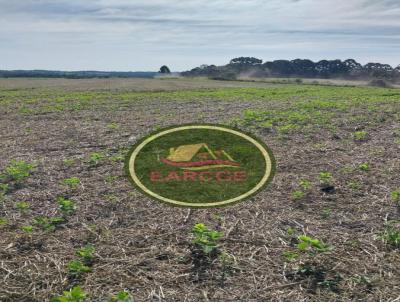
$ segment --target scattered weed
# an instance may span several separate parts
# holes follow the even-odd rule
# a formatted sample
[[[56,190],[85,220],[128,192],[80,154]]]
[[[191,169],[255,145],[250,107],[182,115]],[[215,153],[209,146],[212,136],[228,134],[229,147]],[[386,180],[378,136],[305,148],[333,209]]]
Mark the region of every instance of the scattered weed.
[[[0,218],[0,227],[2,225],[6,225],[8,222],[9,221],[5,218]]]

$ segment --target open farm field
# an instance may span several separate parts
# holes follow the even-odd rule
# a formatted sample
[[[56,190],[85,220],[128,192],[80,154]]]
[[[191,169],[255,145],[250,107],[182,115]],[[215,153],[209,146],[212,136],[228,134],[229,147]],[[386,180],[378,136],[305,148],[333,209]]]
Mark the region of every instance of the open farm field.
[[[76,296],[86,295],[86,299],[52,301],[245,301],[400,301],[400,89],[225,81],[183,79],[0,79],[0,302],[43,302],[72,289]],[[254,134],[272,148],[277,164],[276,176],[267,188],[248,200],[229,207],[206,209],[191,209],[172,207],[152,200],[136,191],[125,176],[124,160],[130,146],[143,136],[157,129],[184,123],[212,123],[233,126]],[[193,226],[201,223],[223,236],[215,239],[214,253],[200,257],[193,248]]]

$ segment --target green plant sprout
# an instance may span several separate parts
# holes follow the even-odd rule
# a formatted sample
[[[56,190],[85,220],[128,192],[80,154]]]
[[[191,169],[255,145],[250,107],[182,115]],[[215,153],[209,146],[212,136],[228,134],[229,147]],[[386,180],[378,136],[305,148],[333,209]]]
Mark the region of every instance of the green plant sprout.
[[[308,236],[302,235],[298,237],[299,243],[297,244],[297,248],[301,251],[309,251],[314,250],[318,252],[326,252],[330,250],[331,249],[329,245],[325,244],[319,240],[310,237]]]
[[[6,225],[8,222],[9,221],[5,218],[0,218],[0,227],[2,225]]]
[[[312,185],[312,183],[308,180],[301,180],[300,183],[300,187],[302,187],[302,189],[306,191],[307,190],[311,189]]]
[[[93,254],[95,250],[93,246],[88,245],[88,246],[83,247],[79,249],[76,253],[79,257],[80,257],[87,263],[92,261],[93,259]]]
[[[25,213],[26,213],[29,208],[30,208],[30,204],[28,202],[22,201],[20,202],[16,202],[16,207],[20,212]]]
[[[35,169],[35,165],[27,163],[24,161],[18,161],[12,160],[9,165],[5,168],[4,173],[3,173],[1,178],[6,180],[4,181],[16,181],[14,182],[19,183],[23,180],[31,175],[31,174]]]
[[[74,287],[68,291],[64,291],[62,296],[52,298],[50,301],[51,302],[83,302],[86,298],[87,294],[78,286],[76,286]]]
[[[133,298],[131,296],[128,292],[124,291],[119,291],[118,293],[111,298],[111,302],[134,302]]]
[[[397,190],[393,191],[390,193],[390,197],[392,201],[396,202],[400,202],[400,190]]]
[[[382,239],[387,243],[391,245],[396,248],[400,248],[400,230],[399,230],[392,226],[386,228],[382,236]]]
[[[71,275],[78,276],[84,273],[90,272],[91,270],[91,268],[83,263],[79,260],[74,260],[70,262],[69,261],[68,268],[69,272]]]
[[[332,178],[332,174],[331,173],[326,171],[323,171],[319,173],[319,180],[324,184],[328,184],[330,182]]]
[[[72,177],[70,178],[65,179],[61,182],[64,184],[68,186],[72,189],[76,189],[77,187],[80,183],[80,179],[76,177]]]
[[[7,193],[9,189],[9,185],[8,184],[0,183],[0,192],[1,194],[5,194]]]
[[[74,213],[76,208],[75,206],[75,202],[71,200],[66,199],[62,197],[57,198],[57,202],[59,206],[60,211],[64,214],[62,215],[70,215]]]
[[[322,214],[322,218],[326,219],[330,217],[332,213],[332,210],[330,209],[324,209]]]
[[[360,141],[365,140],[368,134],[368,132],[366,131],[357,131],[353,133],[353,136],[355,140]]]
[[[282,253],[284,254],[283,255],[287,260],[291,261],[296,260],[299,256],[299,254],[295,252],[286,251]]]
[[[99,164],[101,160],[103,160],[105,158],[104,154],[95,152],[95,153],[90,154],[90,156],[89,161],[90,165],[95,166]]]
[[[292,197],[294,200],[298,200],[304,198],[305,196],[307,194],[302,191],[298,190],[293,192],[292,193]]]
[[[218,249],[218,241],[223,235],[223,233],[218,231],[210,230],[202,223],[198,223],[193,226],[192,231],[192,232],[195,236],[193,243],[202,249],[205,254],[209,254],[214,251]]]
[[[119,125],[116,123],[109,123],[107,126],[108,129],[111,130],[115,130],[119,129]]]
[[[64,158],[63,163],[66,167],[70,167],[74,165],[75,163],[75,159],[71,158],[72,159],[65,159]]]
[[[370,168],[369,163],[362,163],[358,165],[359,169],[363,171],[368,171]]]
[[[51,218],[39,216],[39,217],[34,218],[34,224],[42,228],[43,230],[48,231],[54,231],[58,225],[62,224],[65,221],[63,217],[53,217]]]
[[[32,233],[34,229],[33,226],[29,225],[25,225],[27,226],[22,226],[21,229],[23,232],[28,233]]]

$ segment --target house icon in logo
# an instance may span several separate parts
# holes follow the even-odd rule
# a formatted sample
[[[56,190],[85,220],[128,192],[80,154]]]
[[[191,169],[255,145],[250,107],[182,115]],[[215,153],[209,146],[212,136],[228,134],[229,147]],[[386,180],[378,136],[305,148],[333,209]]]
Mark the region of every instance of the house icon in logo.
[[[170,148],[169,155],[165,158],[161,158],[160,161],[167,165],[187,170],[200,170],[223,167],[240,167],[240,164],[233,159],[228,153],[223,150],[217,150],[213,151],[209,148],[207,144],[203,143],[198,144],[184,145],[179,146],[175,148]]]

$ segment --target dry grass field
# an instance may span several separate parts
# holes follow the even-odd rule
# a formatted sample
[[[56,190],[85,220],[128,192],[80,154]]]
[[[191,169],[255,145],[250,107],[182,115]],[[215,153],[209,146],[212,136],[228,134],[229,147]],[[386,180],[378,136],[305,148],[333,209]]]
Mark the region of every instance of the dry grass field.
[[[228,82],[199,79],[103,79],[77,80],[48,79],[0,79],[0,302],[44,302],[79,285],[87,298],[60,301],[131,301],[115,295],[123,290],[136,301],[375,301],[390,302],[400,301],[400,89],[304,85],[252,82]],[[132,187],[124,173],[124,157],[128,149],[136,140],[152,131],[172,125],[197,122],[231,125],[253,133],[270,146],[277,160],[277,172],[273,181],[263,192],[239,204],[224,208],[191,210],[167,206],[142,195]],[[192,226],[200,222],[224,234],[217,242],[218,253],[199,262],[193,250]]]

